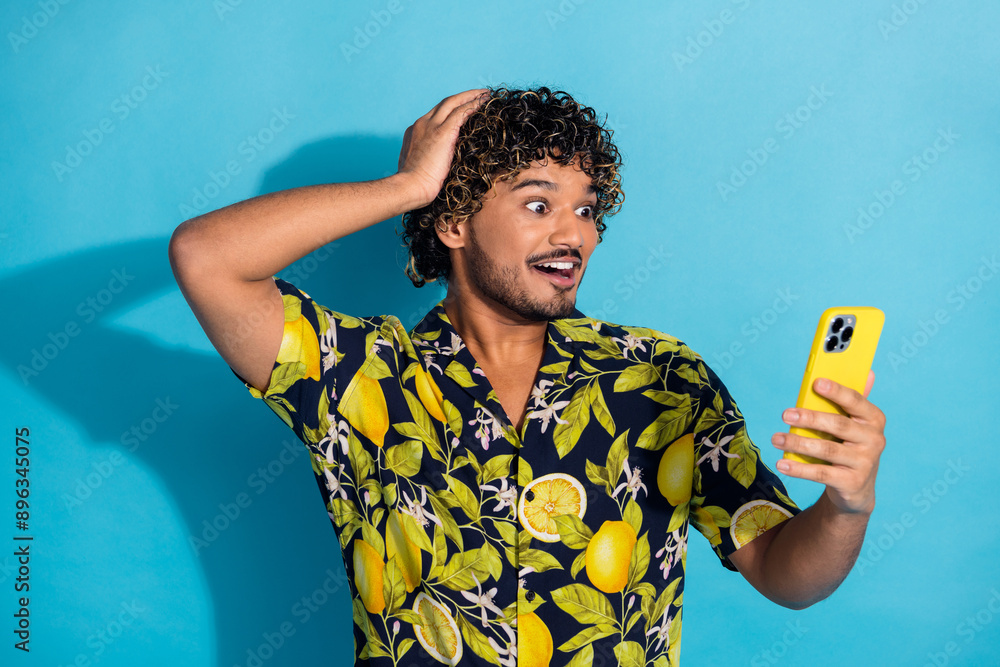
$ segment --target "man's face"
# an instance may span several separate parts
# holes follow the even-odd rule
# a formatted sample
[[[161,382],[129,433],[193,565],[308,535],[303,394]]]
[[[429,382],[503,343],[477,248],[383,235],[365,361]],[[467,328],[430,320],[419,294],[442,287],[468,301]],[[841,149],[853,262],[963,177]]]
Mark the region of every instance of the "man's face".
[[[545,163],[534,162],[513,180],[499,182],[484,196],[482,209],[465,224],[458,226],[463,243],[453,262],[452,281],[460,280],[460,293],[499,307],[504,315],[532,321],[548,320],[570,315],[575,305],[577,292],[590,256],[597,244],[598,235],[593,213],[598,200],[590,177],[580,169],[578,159],[563,167],[548,159]]]

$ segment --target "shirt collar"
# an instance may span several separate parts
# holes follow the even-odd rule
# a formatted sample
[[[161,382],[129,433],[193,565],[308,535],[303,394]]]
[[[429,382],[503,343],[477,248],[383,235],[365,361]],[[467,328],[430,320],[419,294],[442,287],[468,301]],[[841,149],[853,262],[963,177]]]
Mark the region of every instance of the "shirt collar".
[[[451,378],[499,420],[505,413],[484,373],[460,337],[447,315],[442,298],[409,333],[417,353],[424,357],[428,370],[436,365],[436,371]],[[544,369],[569,359],[575,359],[580,353],[579,347],[592,342],[596,336],[593,321],[575,307],[568,317],[549,320],[546,335],[546,345],[540,369]],[[535,382],[548,378],[549,374],[538,372]],[[564,375],[567,365],[563,365],[563,371],[556,375]],[[505,430],[513,428],[508,424],[504,423]]]

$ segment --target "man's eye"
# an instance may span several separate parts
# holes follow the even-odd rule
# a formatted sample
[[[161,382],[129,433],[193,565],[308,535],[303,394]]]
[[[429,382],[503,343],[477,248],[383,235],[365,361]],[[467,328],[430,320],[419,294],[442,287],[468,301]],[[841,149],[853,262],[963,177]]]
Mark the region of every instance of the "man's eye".
[[[593,217],[594,211],[593,212],[594,207],[588,205],[588,206],[581,207],[580,211],[584,211],[586,212],[581,214],[589,218]]]
[[[527,207],[535,213],[541,214],[545,210],[538,210],[538,207],[545,208],[546,204],[540,201],[536,201],[534,202],[527,203]]]

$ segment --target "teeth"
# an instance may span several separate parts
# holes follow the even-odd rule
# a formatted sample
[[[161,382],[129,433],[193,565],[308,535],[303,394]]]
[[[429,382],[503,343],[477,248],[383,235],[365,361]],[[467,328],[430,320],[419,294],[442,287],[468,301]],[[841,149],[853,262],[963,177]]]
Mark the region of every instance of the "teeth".
[[[574,265],[570,262],[551,262],[539,264],[539,266],[545,266],[550,268],[559,269],[572,269]]]

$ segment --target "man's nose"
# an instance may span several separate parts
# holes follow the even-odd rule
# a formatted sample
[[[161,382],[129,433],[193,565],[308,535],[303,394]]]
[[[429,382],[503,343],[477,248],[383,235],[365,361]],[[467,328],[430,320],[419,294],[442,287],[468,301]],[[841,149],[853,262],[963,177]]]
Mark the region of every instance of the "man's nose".
[[[585,223],[579,217],[574,210],[568,209],[559,213],[555,218],[555,225],[549,238],[551,245],[564,245],[573,248],[581,248],[584,243],[584,236],[582,226]]]

